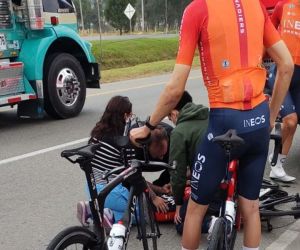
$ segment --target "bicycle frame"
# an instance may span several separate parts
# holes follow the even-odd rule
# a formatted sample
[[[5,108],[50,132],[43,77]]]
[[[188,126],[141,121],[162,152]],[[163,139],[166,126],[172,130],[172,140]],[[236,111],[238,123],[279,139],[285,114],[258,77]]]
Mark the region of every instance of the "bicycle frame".
[[[151,161],[147,157],[149,138],[139,141],[143,148],[146,160],[142,161],[137,159],[131,160],[131,156],[127,158],[127,149],[130,144],[129,137],[125,135],[123,136],[117,136],[113,137],[114,142],[121,150],[120,157],[123,157],[123,166],[119,166],[111,169],[103,173],[103,170],[92,164],[97,149],[102,142],[94,143],[61,152],[61,156],[65,158],[73,164],[79,164],[80,168],[84,171],[90,195],[90,200],[89,205],[91,212],[93,223],[93,228],[77,227],[79,226],[67,228],[60,232],[50,243],[47,249],[51,250],[63,247],[68,247],[75,244],[81,244],[85,248],[96,250],[106,250],[111,247],[116,239],[121,238],[123,242],[117,243],[117,247],[127,248],[134,212],[137,219],[138,239],[142,241],[144,249],[149,249],[148,239],[151,239],[153,247],[157,250],[157,239],[161,236],[158,225],[154,220],[153,206],[149,195],[152,191],[148,187],[148,185],[142,174],[148,167],[156,169],[159,168],[176,170],[176,162],[174,161],[172,165],[163,162]],[[110,192],[121,183],[124,183],[130,187],[127,205],[122,218],[118,223],[123,224],[125,228],[122,234],[116,235],[116,232],[112,231],[112,235],[108,237],[104,225],[104,208],[105,200]],[[107,183],[99,193],[97,191],[98,175],[102,173],[101,180],[107,180]],[[126,124],[124,134],[127,134],[131,119]],[[149,218],[150,228],[147,224],[145,218]],[[99,169],[100,173],[94,173],[94,169]],[[140,217],[137,216],[137,211],[140,211]],[[114,178],[108,179],[113,174]],[[141,209],[137,210],[137,204]],[[147,228],[151,229],[149,234]],[[115,224],[112,229],[117,226]]]
[[[231,225],[229,235],[232,231],[232,227],[235,225],[238,231],[240,228],[240,216],[239,212],[234,211],[235,216],[230,215],[228,210],[230,209],[229,207],[231,202],[236,203],[237,197],[237,172],[239,163],[238,160],[231,160],[228,164],[225,177],[224,182],[221,183],[221,187],[223,190],[227,190],[227,193],[226,200],[224,200],[220,210],[220,217],[222,217],[230,221]],[[234,210],[236,209],[234,206]]]
[[[124,170],[113,179],[97,194],[96,183],[93,172],[90,162],[86,162],[82,168],[86,175],[87,182],[91,197],[91,201],[89,202],[93,218],[96,233],[100,236],[99,239],[101,240],[100,245],[104,247],[107,239],[103,225],[103,213],[105,200],[108,194],[118,185],[126,180],[130,184],[129,196],[126,209],[124,213],[123,217],[119,222],[123,224],[126,228],[125,239],[124,244],[126,249],[132,224],[133,215],[136,211],[136,205],[138,197],[143,191],[147,193],[148,187],[146,181],[142,175],[142,171],[138,167],[138,163],[136,166],[133,161],[132,165],[127,168],[123,167]]]

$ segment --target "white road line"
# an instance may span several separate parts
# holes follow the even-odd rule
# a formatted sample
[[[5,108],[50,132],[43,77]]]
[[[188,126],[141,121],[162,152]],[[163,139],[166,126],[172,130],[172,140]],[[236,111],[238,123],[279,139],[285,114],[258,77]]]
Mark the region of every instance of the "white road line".
[[[289,249],[287,248],[298,236],[299,238],[300,232],[290,230],[286,230],[279,238],[266,248],[266,250],[280,250]]]
[[[40,150],[17,156],[5,159],[0,161],[0,165],[3,165],[12,162],[35,156],[41,154],[42,154],[59,149],[67,147],[73,145],[85,142],[87,142],[89,138],[84,138],[82,139],[81,139],[58,145]]]
[[[87,142],[89,138],[85,138],[81,139],[58,145],[40,150],[28,153],[22,155],[16,156],[2,160],[0,160],[0,166],[5,164],[20,160],[27,158],[36,156],[37,155],[46,153],[52,151],[70,146],[81,143],[86,142]],[[164,120],[168,119],[168,117],[165,117]]]
[[[12,162],[27,158],[41,154],[65,147],[84,142],[88,140],[88,138],[83,138],[85,139],[82,139],[67,143],[59,145],[44,149],[25,154],[9,158],[2,160],[0,160],[0,165],[3,165]],[[163,82],[153,83],[140,86],[137,86],[129,88],[125,88],[116,90],[106,91],[94,94],[87,95],[87,97],[91,97],[103,95],[107,95],[109,94],[121,92],[128,91],[136,89],[147,88],[155,86],[162,85],[167,83],[167,80]],[[189,77],[189,79],[195,79],[200,78],[202,77],[196,76],[194,77]],[[164,118],[167,119],[167,118],[168,117]]]

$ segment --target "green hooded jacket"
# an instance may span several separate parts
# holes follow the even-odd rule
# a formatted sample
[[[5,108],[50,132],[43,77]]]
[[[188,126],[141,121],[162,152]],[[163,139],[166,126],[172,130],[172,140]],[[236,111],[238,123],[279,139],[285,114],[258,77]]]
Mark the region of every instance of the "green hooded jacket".
[[[171,163],[175,160],[177,163],[176,170],[170,171],[171,179],[171,183],[176,205],[182,205],[183,201],[183,197],[187,179],[186,176],[188,165],[191,169],[192,166],[197,145],[199,144],[203,137],[207,129],[209,112],[208,108],[202,105],[197,105],[193,103],[187,103],[181,110],[179,113],[176,126],[173,130],[171,134],[170,141],[170,147],[169,162]]]

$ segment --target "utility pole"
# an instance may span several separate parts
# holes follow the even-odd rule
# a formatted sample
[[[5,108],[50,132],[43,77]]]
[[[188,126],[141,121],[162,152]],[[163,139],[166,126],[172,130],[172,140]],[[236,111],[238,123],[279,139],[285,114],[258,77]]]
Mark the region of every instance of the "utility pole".
[[[168,0],[165,0],[165,32],[168,33]]]
[[[144,0],[141,0],[141,4],[142,18],[142,25],[141,23],[142,27],[142,32],[144,32]]]
[[[81,27],[84,32],[84,23],[82,9],[82,4],[81,0],[79,0],[80,8],[81,22]]]
[[[101,31],[101,20],[100,7],[99,0],[96,0],[97,5],[97,9],[98,23],[98,30],[101,38],[102,29]]]

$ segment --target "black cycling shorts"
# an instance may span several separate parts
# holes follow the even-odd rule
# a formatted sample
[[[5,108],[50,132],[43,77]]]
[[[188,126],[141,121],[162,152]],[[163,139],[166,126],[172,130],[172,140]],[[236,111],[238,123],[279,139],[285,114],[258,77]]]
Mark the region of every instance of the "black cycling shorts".
[[[280,110],[280,117],[283,118],[288,115],[292,113],[297,113],[299,119],[300,117],[300,66],[296,65],[295,64],[294,72],[291,81],[290,85],[289,90],[285,98]],[[269,77],[267,83],[267,87],[272,90],[273,90],[275,81],[276,72],[276,68],[275,63],[274,65],[270,67],[269,73]]]
[[[230,109],[211,109],[210,113],[208,129],[204,138],[198,146],[195,156],[191,180],[192,193],[191,196],[192,200],[203,205],[208,205],[219,187],[221,182],[225,175],[228,160],[223,149],[218,144],[211,142],[214,137],[225,133],[230,129],[235,129],[238,135],[245,140],[245,145],[240,146],[232,151],[232,159],[239,159],[238,180],[238,193],[242,196],[250,200],[255,200],[259,197],[259,193],[262,181],[268,152],[269,140],[269,110],[268,103],[265,101],[254,109],[245,111]]]

